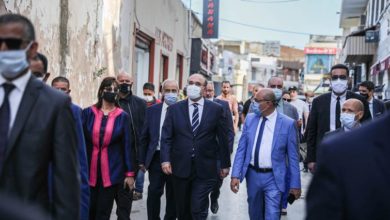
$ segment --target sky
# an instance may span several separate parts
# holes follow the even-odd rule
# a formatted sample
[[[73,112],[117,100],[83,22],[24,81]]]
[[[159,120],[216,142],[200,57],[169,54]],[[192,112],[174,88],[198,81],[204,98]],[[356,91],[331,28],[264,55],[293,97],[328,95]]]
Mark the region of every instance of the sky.
[[[339,22],[340,16],[337,12],[341,11],[341,0],[220,0],[219,38],[227,40],[236,40],[259,41],[263,42],[269,40],[274,40],[279,41],[283,45],[290,46],[301,49],[308,43],[310,34],[327,35],[341,35],[342,31],[339,27]],[[186,0],[182,0],[188,8],[190,1],[192,1],[192,10],[196,12],[201,19],[203,6],[203,0]],[[282,30],[288,32],[278,32],[261,28]],[[245,24],[256,28],[245,26],[239,24]]]

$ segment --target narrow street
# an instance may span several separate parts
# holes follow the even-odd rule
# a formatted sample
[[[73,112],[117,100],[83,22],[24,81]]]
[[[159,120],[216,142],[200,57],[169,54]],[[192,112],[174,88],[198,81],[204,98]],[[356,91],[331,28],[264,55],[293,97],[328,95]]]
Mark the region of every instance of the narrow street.
[[[224,181],[224,183],[221,190],[221,194],[219,200],[219,210],[217,214],[212,214],[210,210],[208,220],[235,220],[237,219],[242,220],[249,220],[247,205],[247,200],[246,185],[245,180],[240,186],[240,191],[235,195],[230,189],[230,177],[227,177]],[[288,212],[287,216],[284,216],[280,219],[285,220],[303,220],[305,216],[305,202],[304,197],[307,191],[310,181],[312,175],[309,173],[305,173],[301,172],[302,195],[301,199],[294,202],[292,206],[289,206],[287,210]],[[146,220],[147,218],[146,204],[147,194],[147,187],[149,184],[148,175],[146,172],[145,179],[145,183],[144,188],[143,199],[133,202],[133,206],[131,215],[131,219],[138,220]],[[165,195],[162,198],[162,204],[161,219],[164,215],[165,203]],[[114,208],[111,214],[111,220],[117,219],[115,213],[116,207],[114,203]],[[238,144],[239,136],[237,136],[235,142],[235,150]],[[234,158],[233,154],[232,161]]]

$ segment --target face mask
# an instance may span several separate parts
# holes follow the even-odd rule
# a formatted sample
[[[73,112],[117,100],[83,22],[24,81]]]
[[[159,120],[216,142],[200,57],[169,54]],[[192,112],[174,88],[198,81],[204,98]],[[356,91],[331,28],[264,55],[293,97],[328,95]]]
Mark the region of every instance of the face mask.
[[[192,100],[197,99],[201,97],[201,88],[195,85],[188,85],[187,88],[187,93],[188,97]]]
[[[103,99],[108,102],[111,103],[115,103],[117,94],[113,92],[103,92]]]
[[[346,91],[347,87],[347,80],[343,80],[337,79],[339,80],[332,80],[331,83],[332,89],[335,93],[340,94],[344,93]]]
[[[144,98],[146,101],[147,102],[152,102],[154,100],[153,96],[144,96]]]
[[[171,105],[177,102],[177,93],[165,93],[164,98],[164,100],[167,105]]]
[[[364,97],[366,99],[370,98],[369,97],[369,95],[367,94],[360,93],[360,95]]]
[[[355,119],[355,114],[353,113],[341,113],[340,118],[340,120],[344,127],[349,128],[347,129],[352,129],[355,125],[356,124]]]
[[[250,106],[250,108],[251,112],[256,114],[256,115],[260,117],[261,115],[261,111],[259,105],[260,104],[256,102],[252,102]]]
[[[124,94],[126,94],[130,92],[131,90],[131,85],[129,84],[123,83],[119,85],[119,91]]]
[[[279,101],[281,99],[282,95],[282,93],[283,93],[281,89],[275,88],[272,89],[275,95],[277,101]]]
[[[24,49],[18,50],[0,51],[0,72],[4,78],[10,79],[14,79],[19,76],[19,74],[25,70],[29,67],[29,64],[27,58],[27,52],[32,44],[32,42]]]

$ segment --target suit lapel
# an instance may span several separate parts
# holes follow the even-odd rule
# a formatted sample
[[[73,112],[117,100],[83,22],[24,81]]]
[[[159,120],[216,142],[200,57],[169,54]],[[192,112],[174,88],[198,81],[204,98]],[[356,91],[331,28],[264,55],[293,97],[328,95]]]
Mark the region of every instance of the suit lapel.
[[[277,117],[275,126],[273,140],[272,144],[272,148],[271,152],[272,152],[276,145],[276,140],[277,142],[280,131],[282,128],[282,117],[279,112],[278,114],[277,112]]]
[[[208,103],[209,101],[205,99],[204,102],[203,110],[201,119],[199,127],[197,130],[197,133],[199,133],[203,127],[205,121],[208,116],[209,115],[205,113],[207,113],[210,106],[210,103]]]
[[[41,82],[35,80],[35,78],[31,77],[27,85],[20,103],[19,108],[17,112],[14,124],[12,129],[10,135],[6,152],[5,158],[7,158],[10,153],[15,145],[16,141],[18,138],[29,116],[32,112],[33,107],[39,95],[39,89],[44,85],[39,83]]]
[[[156,114],[155,117],[157,121],[156,123],[157,125],[158,132],[159,134],[159,130],[161,125],[161,118],[162,114],[163,104],[157,104],[160,105],[156,110]]]
[[[330,129],[330,114],[331,114],[330,110],[331,106],[331,93],[329,93],[325,96],[324,103],[319,106],[321,108],[323,106],[325,107],[324,112],[324,125],[327,131],[331,130]],[[320,117],[322,117],[321,114]]]
[[[184,114],[183,114],[185,118],[186,123],[188,127],[188,128],[191,132],[192,134],[192,128],[190,119],[189,110],[188,103],[188,99],[187,99],[183,102],[182,103],[182,110]]]

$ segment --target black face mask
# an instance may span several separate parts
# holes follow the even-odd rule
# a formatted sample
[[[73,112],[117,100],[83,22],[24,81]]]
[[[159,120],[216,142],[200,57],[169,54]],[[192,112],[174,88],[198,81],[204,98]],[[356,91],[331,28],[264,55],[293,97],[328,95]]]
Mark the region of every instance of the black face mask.
[[[107,102],[111,103],[115,103],[117,94],[113,92],[103,92],[103,94],[102,98]]]
[[[128,94],[131,90],[131,85],[129,84],[123,83],[119,85],[119,91],[124,94]]]
[[[362,96],[366,99],[368,99],[369,98],[368,94],[364,94],[360,93],[361,97]]]

